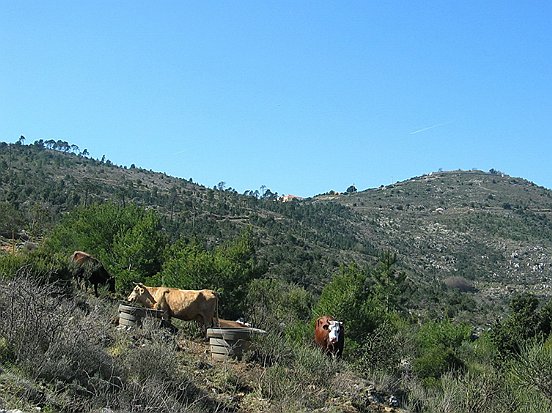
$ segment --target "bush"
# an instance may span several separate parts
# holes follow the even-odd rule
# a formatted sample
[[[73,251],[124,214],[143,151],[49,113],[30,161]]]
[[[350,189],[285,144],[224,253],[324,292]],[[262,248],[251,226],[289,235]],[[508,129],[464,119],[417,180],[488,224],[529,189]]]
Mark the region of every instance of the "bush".
[[[346,331],[346,339],[353,336],[358,343],[364,342],[367,338],[386,318],[385,310],[380,303],[367,294],[367,287],[368,277],[366,272],[356,266],[341,267],[341,269],[324,288],[319,300],[314,309],[314,318],[324,315],[330,315],[339,320],[344,322]]]
[[[511,379],[519,389],[524,392],[533,394],[533,397],[538,398],[543,396],[548,400],[550,411],[552,408],[552,340],[549,340],[549,344],[545,345],[541,342],[535,341],[526,344],[522,346],[520,355],[513,360],[509,367],[509,371]]]
[[[552,301],[539,310],[539,300],[534,296],[530,294],[524,294],[515,297],[510,304],[510,314],[503,320],[495,325],[492,330],[490,337],[497,350],[498,361],[503,362],[521,353],[521,349],[524,345],[532,340],[542,343],[548,337],[551,332],[552,326]]]
[[[504,391],[500,377],[493,370],[484,373],[459,375],[448,373],[444,374],[440,382],[440,388],[429,390],[418,390],[410,393],[408,406],[415,411],[432,412],[463,413],[467,412],[476,413],[498,413],[512,410],[505,407],[509,404],[506,398],[508,393]]]
[[[10,239],[14,234],[19,232],[24,226],[25,221],[23,215],[15,206],[10,203],[6,202],[0,202],[0,235]]]
[[[349,343],[351,348],[347,351],[353,355],[349,358],[358,371],[362,373],[365,377],[369,374],[375,371],[384,371],[394,374],[401,372],[401,363],[411,359],[414,354],[414,339],[410,327],[398,318],[394,319],[390,318],[377,327],[362,343]]]
[[[235,319],[244,315],[246,309],[245,300],[250,282],[259,277],[264,270],[257,263],[254,241],[251,231],[247,230],[240,234],[236,239],[219,246],[212,251],[207,250],[196,242],[187,243],[180,241],[172,245],[168,250],[160,273],[150,278],[149,282],[167,286],[185,289],[200,289],[207,288],[215,290],[219,295],[219,310],[222,317]]]
[[[67,258],[59,255],[47,255],[38,250],[27,252],[19,252],[15,254],[0,255],[0,280],[9,280],[23,278],[32,279],[32,285],[51,283],[55,282],[57,294],[70,293],[72,289],[71,282],[72,277],[68,267],[68,263]]]
[[[195,400],[201,396],[196,388],[180,368],[174,340],[157,328],[157,322],[145,322],[135,337],[136,344],[124,349],[118,361],[126,375],[120,391],[113,403],[123,411],[146,411],[153,410],[161,412],[186,411],[195,411],[192,407]]]
[[[247,316],[255,326],[259,326],[270,331],[279,331],[284,332],[285,337],[296,343],[307,341],[312,341],[313,330],[309,320],[314,299],[311,293],[307,292],[303,287],[280,280],[272,279],[256,279],[250,283],[245,302],[248,311]]]
[[[10,254],[5,255],[0,255],[0,279],[10,279],[14,277],[22,267],[26,265],[27,261],[26,257],[22,255]]]
[[[36,372],[37,377],[46,382],[62,382],[64,386],[77,387],[86,392],[96,394],[103,394],[121,386],[124,372],[116,364],[112,356],[106,352],[105,348],[114,340],[106,331],[108,320],[107,316],[99,312],[97,303],[94,310],[87,314],[81,311],[73,310],[71,316],[63,324],[59,336],[50,345],[44,355],[45,361]]]
[[[440,346],[435,346],[427,349],[419,356],[414,360],[413,369],[418,376],[425,379],[425,383],[430,384],[436,382],[431,379],[439,379],[445,372],[463,370],[465,367],[463,361],[458,358],[453,349]]]
[[[275,411],[284,411],[288,412],[312,410],[324,406],[326,399],[330,397],[330,392],[325,392],[322,398],[317,389],[327,388],[334,375],[343,368],[342,364],[331,359],[312,346],[301,345],[297,346],[288,344],[281,340],[279,345],[274,345],[278,337],[268,335],[268,341],[264,341],[263,349],[271,349],[271,359],[272,363],[266,370],[259,383],[259,389],[262,397],[267,398],[271,401]],[[270,341],[273,346],[267,346]]]
[[[513,383],[511,379],[505,376],[501,370],[489,367],[476,373],[469,372],[462,374],[445,373],[439,381],[439,385],[429,389],[421,386],[415,381],[407,382],[408,392],[408,399],[405,407],[408,411],[434,413],[502,413],[506,412],[513,413],[537,413],[550,412],[552,407],[549,401],[540,394],[521,387]]]
[[[111,275],[115,276],[118,290],[129,291],[132,285],[132,281],[142,281],[146,276],[157,273],[160,269],[162,255],[166,242],[166,235],[161,229],[161,218],[156,212],[144,209],[134,205],[123,207],[109,203],[86,207],[80,207],[70,212],[63,219],[54,229],[44,243],[43,249],[48,255],[62,254],[68,258],[73,251],[80,250],[88,252],[100,261]]]
[[[96,303],[94,312],[89,312],[90,306],[82,304],[79,299],[74,299],[63,294],[55,284],[41,284],[35,279],[27,275],[20,275],[10,281],[4,282],[0,289],[0,335],[4,344],[4,359],[31,380],[46,384],[55,396],[50,395],[42,402],[55,406],[56,411],[87,411],[94,397],[111,391],[121,384],[120,373],[104,349],[109,339],[105,332],[108,321],[106,314],[99,313],[100,302]]]
[[[40,369],[44,361],[44,355],[53,343],[61,337],[65,322],[72,315],[72,308],[68,305],[61,304],[54,296],[60,294],[60,290],[55,285],[47,284],[42,285],[23,271],[22,274],[9,281],[3,281],[0,290],[0,336],[6,340],[8,349],[6,351],[13,356],[11,361],[25,366],[30,374]]]
[[[446,320],[438,322],[428,322],[420,327],[416,337],[418,353],[413,363],[414,372],[422,379],[437,379],[446,372],[451,371],[461,371],[465,369],[465,364],[458,356],[458,350],[463,342],[470,337],[471,327],[464,324],[455,323]]]

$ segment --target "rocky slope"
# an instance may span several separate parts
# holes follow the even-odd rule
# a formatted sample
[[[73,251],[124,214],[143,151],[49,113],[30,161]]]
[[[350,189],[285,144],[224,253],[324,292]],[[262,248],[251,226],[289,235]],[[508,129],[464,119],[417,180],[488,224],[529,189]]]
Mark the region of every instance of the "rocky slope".
[[[473,282],[484,295],[493,297],[508,296],[514,291],[529,291],[545,296],[552,295],[550,284],[552,277],[552,191],[519,178],[513,178],[499,172],[488,173],[480,171],[454,171],[434,173],[395,184],[352,194],[318,196],[317,202],[336,202],[350,207],[362,217],[363,239],[381,249],[388,248],[397,252],[403,264],[412,276],[427,280],[444,280],[450,277],[462,277]]]

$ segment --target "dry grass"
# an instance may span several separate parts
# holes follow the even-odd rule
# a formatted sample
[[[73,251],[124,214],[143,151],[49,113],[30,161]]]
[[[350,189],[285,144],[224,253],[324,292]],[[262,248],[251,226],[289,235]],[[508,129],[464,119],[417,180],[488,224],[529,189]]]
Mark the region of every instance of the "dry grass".
[[[40,406],[44,411],[67,412],[97,412],[106,408],[114,412],[181,412],[367,412],[385,408],[391,395],[397,396],[408,412],[472,413],[524,412],[533,413],[550,411],[550,401],[546,399],[549,381],[550,361],[549,347],[530,348],[504,372],[490,368],[464,374],[445,374],[435,388],[423,387],[415,376],[398,378],[393,371],[375,368],[358,373],[357,365],[346,360],[333,361],[309,343],[292,344],[282,332],[271,332],[256,339],[242,361],[215,362],[211,359],[208,342],[197,336],[193,323],[183,323],[177,335],[160,328],[155,320],[146,320],[140,329],[119,329],[110,322],[116,311],[116,304],[89,296],[65,296],[53,285],[39,283],[30,277],[21,275],[12,281],[0,281],[0,385],[2,408],[18,408],[27,411]]]

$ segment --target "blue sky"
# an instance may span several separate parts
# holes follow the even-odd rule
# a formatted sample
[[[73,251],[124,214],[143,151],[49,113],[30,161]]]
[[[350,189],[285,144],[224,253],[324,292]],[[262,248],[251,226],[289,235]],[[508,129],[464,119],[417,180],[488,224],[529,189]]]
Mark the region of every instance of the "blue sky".
[[[87,149],[94,158],[105,156],[114,163],[159,171],[211,187],[221,182],[241,193],[265,186],[278,193],[310,196],[332,190],[343,191],[352,183],[360,190],[385,185],[441,169],[497,169],[552,189],[552,2],[548,1],[164,1],[0,1],[0,51],[0,141],[14,142],[23,134],[29,144],[38,139],[61,139]]]

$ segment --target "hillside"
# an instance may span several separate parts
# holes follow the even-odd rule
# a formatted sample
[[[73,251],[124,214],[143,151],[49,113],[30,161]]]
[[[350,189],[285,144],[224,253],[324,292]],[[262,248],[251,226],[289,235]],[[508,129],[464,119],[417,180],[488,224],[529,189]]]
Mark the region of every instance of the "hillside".
[[[478,290],[476,295],[491,303],[507,301],[514,291],[529,291],[545,296],[551,295],[550,282],[552,275],[552,192],[520,178],[513,178],[499,172],[459,171],[434,173],[391,185],[354,193],[320,195],[310,199],[283,203],[269,190],[259,196],[241,195],[230,189],[210,189],[193,182],[134,167],[119,167],[106,160],[96,160],[68,151],[53,150],[38,144],[26,145],[1,143],[0,148],[0,202],[15,207],[27,233],[38,239],[65,212],[78,206],[99,202],[133,203],[158,210],[165,218],[164,226],[173,237],[198,238],[207,245],[214,245],[236,234],[246,226],[252,227],[259,238],[261,256],[267,268],[267,277],[281,278],[318,292],[342,263],[374,263],[381,252],[389,250],[397,253],[398,263],[419,290],[438,290],[440,283],[451,277],[462,277]],[[0,222],[0,232],[9,239],[14,223]]]
[[[515,291],[529,291],[546,296],[551,296],[550,283],[552,276],[552,191],[536,185],[523,179],[511,177],[499,172],[464,171],[434,173],[391,185],[347,195],[324,195],[316,198],[318,202],[336,202],[348,207],[362,217],[362,239],[380,249],[390,248],[400,254],[402,263],[413,275],[417,275],[426,280],[460,276],[472,281],[482,294],[489,297],[509,296]]]
[[[360,222],[351,209],[336,203],[281,202],[268,190],[259,196],[238,194],[232,189],[210,189],[187,180],[176,178],[135,167],[130,168],[117,166],[106,160],[96,160],[67,151],[53,150],[37,144],[27,145],[1,143],[0,148],[0,206],[16,209],[9,216],[17,216],[6,222],[0,221],[0,234],[9,239],[22,228],[34,239],[40,239],[59,219],[66,212],[80,206],[109,201],[124,205],[130,203],[157,210],[164,218],[164,227],[172,238],[196,239],[210,247],[236,235],[245,227],[252,227],[259,238],[261,255],[270,277],[275,277],[298,283],[318,291],[339,265],[353,260],[372,261],[377,252],[373,250],[357,252],[354,247],[359,244]]]
[[[551,191],[495,171],[441,172],[362,192],[330,193],[299,201],[283,202],[269,190],[238,194],[233,189],[207,188],[193,182],[138,168],[117,166],[106,160],[93,160],[68,143],[49,141],[30,145],[0,143],[0,296],[0,408],[69,412],[213,411],[234,413],[287,411],[348,412],[540,412],[551,411],[552,303],[550,299]],[[140,329],[117,325],[118,306],[137,282],[187,289],[209,288],[217,291],[219,319],[234,320],[241,316],[267,333],[255,338],[241,361],[214,362],[202,331],[192,322],[176,320],[171,329],[160,328],[159,320],[148,319]],[[98,298],[77,280],[68,255],[80,248],[95,255],[115,282],[115,292],[102,288]],[[313,330],[320,315],[330,315],[343,322],[345,346],[342,359],[329,358],[314,345]],[[94,266],[78,274],[92,274],[101,267]]]

